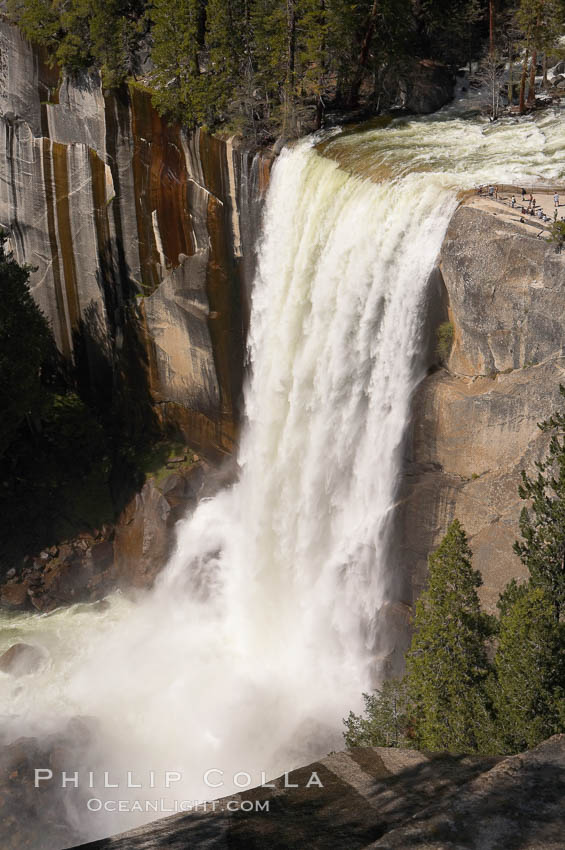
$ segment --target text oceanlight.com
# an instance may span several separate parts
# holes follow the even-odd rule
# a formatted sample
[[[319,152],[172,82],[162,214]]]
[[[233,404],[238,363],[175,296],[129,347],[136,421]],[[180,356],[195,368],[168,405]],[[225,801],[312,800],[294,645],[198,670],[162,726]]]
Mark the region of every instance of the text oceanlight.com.
[[[241,800],[235,799],[207,801],[199,800],[168,800],[163,798],[151,800],[102,800],[98,798],[90,798],[86,804],[89,812],[117,812],[121,813],[134,812],[150,812],[166,814],[171,814],[183,812],[211,812],[224,811],[269,812],[269,800]]]

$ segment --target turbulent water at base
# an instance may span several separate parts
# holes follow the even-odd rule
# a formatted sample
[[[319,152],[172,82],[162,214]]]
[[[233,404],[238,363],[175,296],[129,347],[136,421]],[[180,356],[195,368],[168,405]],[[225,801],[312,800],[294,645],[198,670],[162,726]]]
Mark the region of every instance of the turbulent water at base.
[[[390,565],[390,531],[411,396],[425,370],[424,339],[427,287],[459,190],[486,181],[548,180],[561,177],[565,122],[550,114],[535,122],[486,124],[448,110],[432,118],[393,122],[388,127],[326,139],[322,156],[309,140],[283,152],[275,165],[267,200],[253,300],[250,340],[251,377],[246,394],[246,424],[239,453],[240,474],[237,483],[202,503],[178,528],[178,547],[154,590],[133,602],[117,594],[105,613],[83,605],[46,616],[3,616],[2,646],[21,639],[45,646],[52,660],[44,670],[17,681],[0,673],[0,712],[15,719],[5,723],[5,735],[44,733],[74,714],[96,718],[95,746],[88,757],[88,769],[115,772],[136,771],[145,785],[150,771],[182,771],[183,780],[167,798],[208,799],[230,793],[233,774],[245,770],[258,785],[263,771],[269,778],[341,746],[341,720],[383,671],[382,609],[399,592]],[[93,815],[86,828],[91,835],[129,827],[137,819],[124,814],[111,821]],[[210,767],[224,771],[224,785],[213,791],[201,779]],[[153,798],[161,794],[121,788],[118,797]]]

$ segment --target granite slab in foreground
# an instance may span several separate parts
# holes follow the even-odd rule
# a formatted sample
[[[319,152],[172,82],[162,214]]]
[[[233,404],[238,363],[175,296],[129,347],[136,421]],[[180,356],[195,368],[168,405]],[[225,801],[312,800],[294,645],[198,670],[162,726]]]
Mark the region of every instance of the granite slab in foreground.
[[[289,781],[300,787],[285,790],[283,779],[276,780],[276,789],[259,789],[219,801],[217,811],[175,815],[115,837],[81,845],[82,850],[188,850],[336,850],[413,850],[467,850],[563,850],[565,846],[565,735],[557,735],[525,754],[508,757],[483,757],[428,755],[409,750],[369,748],[337,753],[289,774]],[[269,811],[227,811],[227,801],[269,801]],[[305,786],[314,771],[324,786]]]

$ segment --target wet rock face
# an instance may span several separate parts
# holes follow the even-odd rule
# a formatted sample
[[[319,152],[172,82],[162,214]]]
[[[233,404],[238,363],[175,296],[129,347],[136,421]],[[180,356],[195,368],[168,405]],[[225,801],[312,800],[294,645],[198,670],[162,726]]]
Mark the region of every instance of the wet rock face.
[[[58,84],[58,73],[6,21],[0,21],[0,168],[0,223],[10,231],[10,242],[17,259],[37,267],[31,279],[32,293],[51,322],[59,349],[68,358],[84,357],[89,382],[108,387],[117,376],[131,386],[146,386],[148,396],[163,423],[183,431],[187,439],[206,448],[232,448],[242,381],[246,275],[251,274],[258,216],[266,186],[270,159],[198,132],[188,137],[158,117],[146,93],[133,88],[105,99],[97,75]]]
[[[464,206],[457,211],[449,227],[441,252],[441,266],[454,333],[454,343],[447,369],[437,370],[424,381],[415,396],[409,454],[404,484],[403,559],[412,569],[414,598],[421,592],[427,572],[426,559],[456,516],[468,532],[475,566],[480,569],[485,583],[480,593],[486,608],[492,611],[501,590],[511,578],[526,574],[511,546],[519,536],[518,518],[524,504],[517,495],[521,469],[535,471],[534,463],[546,453],[548,440],[536,425],[562,406],[558,384],[563,382],[565,334],[565,256],[555,254],[554,247],[485,211]]]
[[[201,461],[185,474],[172,473],[159,485],[152,479],[148,480],[141,491],[124,511],[118,523],[114,544],[114,570],[117,582],[122,585],[138,587],[150,587],[158,573],[166,563],[175,543],[174,524],[196,503],[204,479],[204,465]]]

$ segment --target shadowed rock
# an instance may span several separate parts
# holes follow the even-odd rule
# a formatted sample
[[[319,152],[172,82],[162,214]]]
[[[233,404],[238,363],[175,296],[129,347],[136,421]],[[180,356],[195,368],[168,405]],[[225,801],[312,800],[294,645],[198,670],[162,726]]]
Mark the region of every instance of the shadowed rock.
[[[228,850],[376,850],[524,850],[562,850],[565,831],[565,735],[555,736],[528,753],[509,757],[454,756],[384,748],[362,748],[334,754],[289,774],[289,782],[299,787],[284,789],[284,779],[275,780],[276,789],[260,788],[216,802],[216,811],[176,815],[119,836],[80,846],[92,850],[183,850],[190,848]],[[314,771],[324,787],[306,785]],[[256,801],[269,803],[268,810],[256,810]],[[240,807],[247,800],[248,812]],[[236,810],[227,809],[229,801]]]

